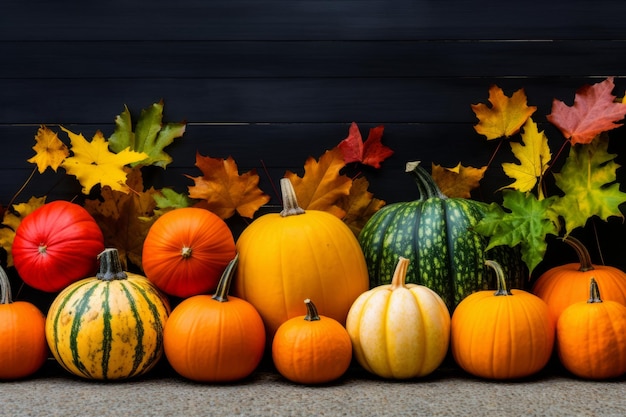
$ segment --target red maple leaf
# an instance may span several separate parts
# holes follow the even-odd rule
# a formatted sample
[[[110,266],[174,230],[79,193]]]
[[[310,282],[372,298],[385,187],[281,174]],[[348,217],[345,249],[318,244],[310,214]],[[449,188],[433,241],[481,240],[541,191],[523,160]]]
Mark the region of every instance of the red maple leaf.
[[[604,81],[593,85],[582,86],[576,93],[573,106],[568,106],[561,101],[554,99],[551,114],[547,116],[548,120],[558,128],[566,138],[570,140],[572,144],[586,144],[591,142],[598,134],[622,126],[618,122],[623,119],[626,114],[626,105],[615,101],[615,96],[611,93],[615,87],[612,76]]]
[[[358,127],[356,123],[352,122],[349,131],[348,137],[341,141],[338,146],[342,153],[345,163],[357,162],[377,168],[380,168],[380,163],[389,157],[393,154],[393,150],[381,143],[384,127],[381,125],[370,129],[367,140],[364,143]]]

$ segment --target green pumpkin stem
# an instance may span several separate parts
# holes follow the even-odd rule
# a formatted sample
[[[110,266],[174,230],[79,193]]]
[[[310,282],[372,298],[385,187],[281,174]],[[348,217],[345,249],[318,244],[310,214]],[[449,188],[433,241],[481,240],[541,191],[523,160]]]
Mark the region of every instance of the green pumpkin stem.
[[[576,251],[580,264],[579,271],[584,272],[596,269],[592,265],[590,254],[582,242],[577,239],[569,235],[562,238],[562,240],[570,246]]]
[[[590,295],[588,300],[587,303],[601,303],[603,302],[601,298],[599,288],[596,280],[592,277],[590,281]]]
[[[420,196],[420,200],[426,200],[430,198],[437,198],[446,199],[447,197],[442,193],[430,174],[420,165],[420,161],[407,162],[405,171],[413,176],[416,182]]]
[[[491,268],[495,271],[496,277],[496,290],[494,294],[496,296],[508,296],[513,294],[507,289],[506,281],[504,273],[500,264],[494,261],[490,260],[485,260],[485,265]]]
[[[218,283],[215,293],[211,298],[215,300],[221,302],[228,302],[228,295],[232,281],[238,262],[238,258],[239,254],[237,253],[233,259],[229,262],[222,274]]]
[[[117,248],[107,248],[97,256],[100,262],[99,272],[95,276],[100,280],[105,281],[122,280],[127,278],[127,274],[122,268]]]
[[[307,309],[307,313],[303,320],[310,321],[319,321],[320,319],[317,309],[313,302],[309,299],[305,299],[304,302],[306,306]]]
[[[0,267],[0,304],[9,304],[13,303],[11,290],[9,279],[6,273],[2,267]]]
[[[296,196],[295,191],[291,182],[288,178],[281,178],[280,183],[283,205],[283,209],[280,213],[280,216],[284,217],[294,215],[304,214],[305,210],[301,208],[298,204]]]
[[[390,290],[394,290],[405,287],[407,269],[410,262],[410,260],[401,256],[400,256],[393,275],[391,282]]]

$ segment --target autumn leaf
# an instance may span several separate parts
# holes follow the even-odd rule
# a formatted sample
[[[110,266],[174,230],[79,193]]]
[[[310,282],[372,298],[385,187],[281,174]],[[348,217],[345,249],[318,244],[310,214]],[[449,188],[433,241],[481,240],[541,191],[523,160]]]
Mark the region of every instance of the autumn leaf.
[[[611,216],[624,217],[619,208],[620,205],[626,202],[626,193],[620,191],[617,181],[616,171],[619,166],[614,160],[617,155],[608,153],[608,138],[604,135],[600,135],[597,139],[588,144],[580,144],[573,146],[560,173],[555,174],[556,186],[566,194],[554,205],[554,210],[565,219],[566,230],[567,234],[577,227],[583,227],[591,216],[596,216],[605,221]]]
[[[536,106],[527,106],[527,98],[523,89],[517,90],[510,98],[505,95],[502,89],[494,85],[489,90],[489,97],[490,107],[483,103],[476,104],[472,104],[471,107],[479,121],[475,128],[476,132],[484,136],[489,140],[496,139],[502,137],[509,137],[517,133],[525,122],[536,110]]]
[[[259,177],[254,169],[243,174],[239,175],[237,164],[231,156],[225,159],[203,156],[198,153],[196,157],[196,166],[202,171],[203,175],[198,177],[186,176],[194,181],[195,185],[189,187],[189,198],[202,200],[196,206],[210,210],[223,219],[231,218],[236,212],[243,217],[252,218],[258,209],[271,199],[258,187]]]
[[[162,188],[159,192],[153,195],[154,199],[159,210],[160,211],[179,208],[190,207],[193,203],[192,201],[186,194],[180,193],[168,188]]]
[[[475,227],[475,231],[490,238],[486,250],[503,245],[513,247],[520,245],[523,260],[531,273],[543,258],[547,248],[546,236],[550,234],[554,235],[558,234],[558,216],[551,210],[551,206],[558,197],[551,197],[539,200],[531,193],[525,193],[515,190],[504,190],[502,207],[495,203],[491,203],[483,219]]]
[[[69,151],[66,145],[58,138],[57,134],[45,126],[41,126],[38,130],[35,136],[36,143],[32,149],[36,151],[36,155],[26,161],[28,162],[37,164],[37,166],[39,173],[43,173],[48,166],[56,172],[58,168],[67,156],[69,156]]]
[[[128,188],[132,191],[128,193],[114,190],[108,187],[101,189],[101,200],[86,200],[84,206],[97,222],[104,235],[105,246],[117,248],[119,253],[123,268],[127,270],[129,262],[138,267],[142,265],[141,260],[144,240],[151,226],[156,218],[154,211],[156,204],[154,197],[158,192],[153,188],[144,191],[143,180],[140,169],[137,167],[133,169],[127,168],[128,174]]]
[[[2,224],[0,228],[0,247],[6,251],[7,255],[7,267],[13,266],[12,250],[12,246],[17,229],[24,218],[38,208],[45,204],[46,196],[37,198],[32,196],[26,203],[15,204],[12,206],[12,210],[5,210],[4,212]]]
[[[356,123],[352,122],[349,131],[348,137],[343,140],[338,144],[338,148],[342,151],[343,157],[346,164],[357,162],[377,168],[380,168],[380,163],[392,155],[393,151],[388,146],[383,145],[381,141],[384,129],[382,125],[370,129],[367,140],[363,142],[361,134]]]
[[[547,116],[548,120],[558,128],[566,138],[570,140],[572,144],[588,144],[600,133],[622,126],[618,122],[623,119],[626,114],[626,105],[615,101],[616,97],[611,93],[615,87],[612,76],[599,83],[584,86],[576,92],[573,106],[567,106],[564,102],[554,99],[551,114]]]
[[[140,161],[131,162],[131,166],[144,165],[154,165],[164,168],[173,161],[171,156],[164,152],[164,148],[173,143],[174,139],[181,137],[186,129],[186,123],[170,123],[162,124],[164,103],[160,101],[141,111],[140,115],[133,132],[130,112],[126,106],[121,114],[115,118],[116,129],[109,139],[109,145],[114,152],[118,153],[127,148],[137,152],[143,152],[149,156]]]
[[[549,167],[549,163],[552,157],[548,143],[548,140],[543,131],[540,132],[535,122],[530,117],[525,124],[521,135],[522,139],[522,143],[511,143],[511,150],[520,163],[519,164],[509,163],[503,163],[502,166],[506,175],[515,180],[514,182],[506,187],[524,192],[531,191]],[[539,187],[540,198],[543,198],[542,190]]]
[[[73,156],[68,157],[61,165],[70,175],[74,175],[83,187],[82,192],[87,195],[95,185],[108,186],[114,191],[128,192],[126,185],[126,173],[123,169],[126,165],[143,160],[148,156],[144,153],[132,151],[128,149],[115,153],[109,151],[107,142],[101,132],[97,131],[90,143],[80,134],[75,134],[69,130],[61,127],[70,137]]]
[[[307,159],[304,166],[305,172],[302,178],[293,172],[287,171],[285,175],[291,182],[295,191],[299,206],[304,209],[327,211],[342,219],[346,214],[345,210],[339,207],[338,203],[341,198],[349,195],[352,184],[352,180],[348,177],[340,174],[340,171],[345,165],[342,152],[338,147],[325,152],[318,161],[311,157]]]
[[[480,182],[484,176],[487,166],[477,168],[469,166],[465,167],[459,163],[456,167],[448,168],[433,163],[431,171],[432,177],[442,193],[446,196],[452,198],[470,198],[472,190],[478,187]]]
[[[352,181],[352,185],[348,196],[344,196],[339,199],[338,204],[346,213],[343,220],[350,228],[357,238],[361,230],[372,215],[385,205],[385,201],[374,198],[373,194],[368,191],[369,183],[365,177],[360,177]]]

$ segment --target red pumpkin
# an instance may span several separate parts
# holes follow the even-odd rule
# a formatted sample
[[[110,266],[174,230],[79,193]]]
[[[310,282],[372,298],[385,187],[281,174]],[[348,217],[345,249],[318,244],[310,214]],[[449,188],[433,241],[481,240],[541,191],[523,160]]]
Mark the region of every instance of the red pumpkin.
[[[64,201],[55,201],[43,205],[25,217],[17,228],[12,248],[13,261],[17,271],[26,284],[41,291],[56,292],[76,281],[94,274],[97,269],[97,257],[104,249],[104,240],[102,232],[93,217],[80,205]]]
[[[184,298],[214,291],[225,268],[236,255],[234,237],[225,222],[215,214],[205,209],[188,207],[176,209],[165,213],[153,223],[144,241],[142,257],[143,270],[147,278],[161,290],[170,295]]]
[[[0,380],[9,380],[21,378],[31,375],[42,367],[48,356],[48,346],[46,341],[44,328],[45,318],[42,312],[30,302],[20,301],[13,302],[8,277],[0,266]]]

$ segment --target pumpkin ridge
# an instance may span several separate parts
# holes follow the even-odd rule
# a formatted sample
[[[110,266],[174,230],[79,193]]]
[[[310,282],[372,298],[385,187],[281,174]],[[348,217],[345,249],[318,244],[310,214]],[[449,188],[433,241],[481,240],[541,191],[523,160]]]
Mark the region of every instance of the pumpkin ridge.
[[[72,363],[76,369],[84,375],[88,377],[91,375],[80,358],[78,350],[78,335],[81,325],[82,316],[90,304],[91,298],[98,286],[94,285],[91,285],[85,292],[77,306],[75,315],[72,321],[72,324],[70,332],[70,349],[72,357]]]
[[[135,332],[137,336],[133,360],[133,364],[129,375],[134,375],[143,361],[145,352],[143,348],[143,342],[145,334],[144,325],[137,308],[136,302],[126,285],[127,281],[119,283],[128,301],[135,323]],[[143,290],[136,288],[137,290],[141,291],[143,297]]]
[[[108,366],[110,358],[112,343],[112,335],[111,322],[112,316],[109,303],[110,297],[110,290],[111,282],[107,282],[103,289],[104,301],[102,304],[103,335],[101,364],[103,373],[103,378],[108,380]]]

